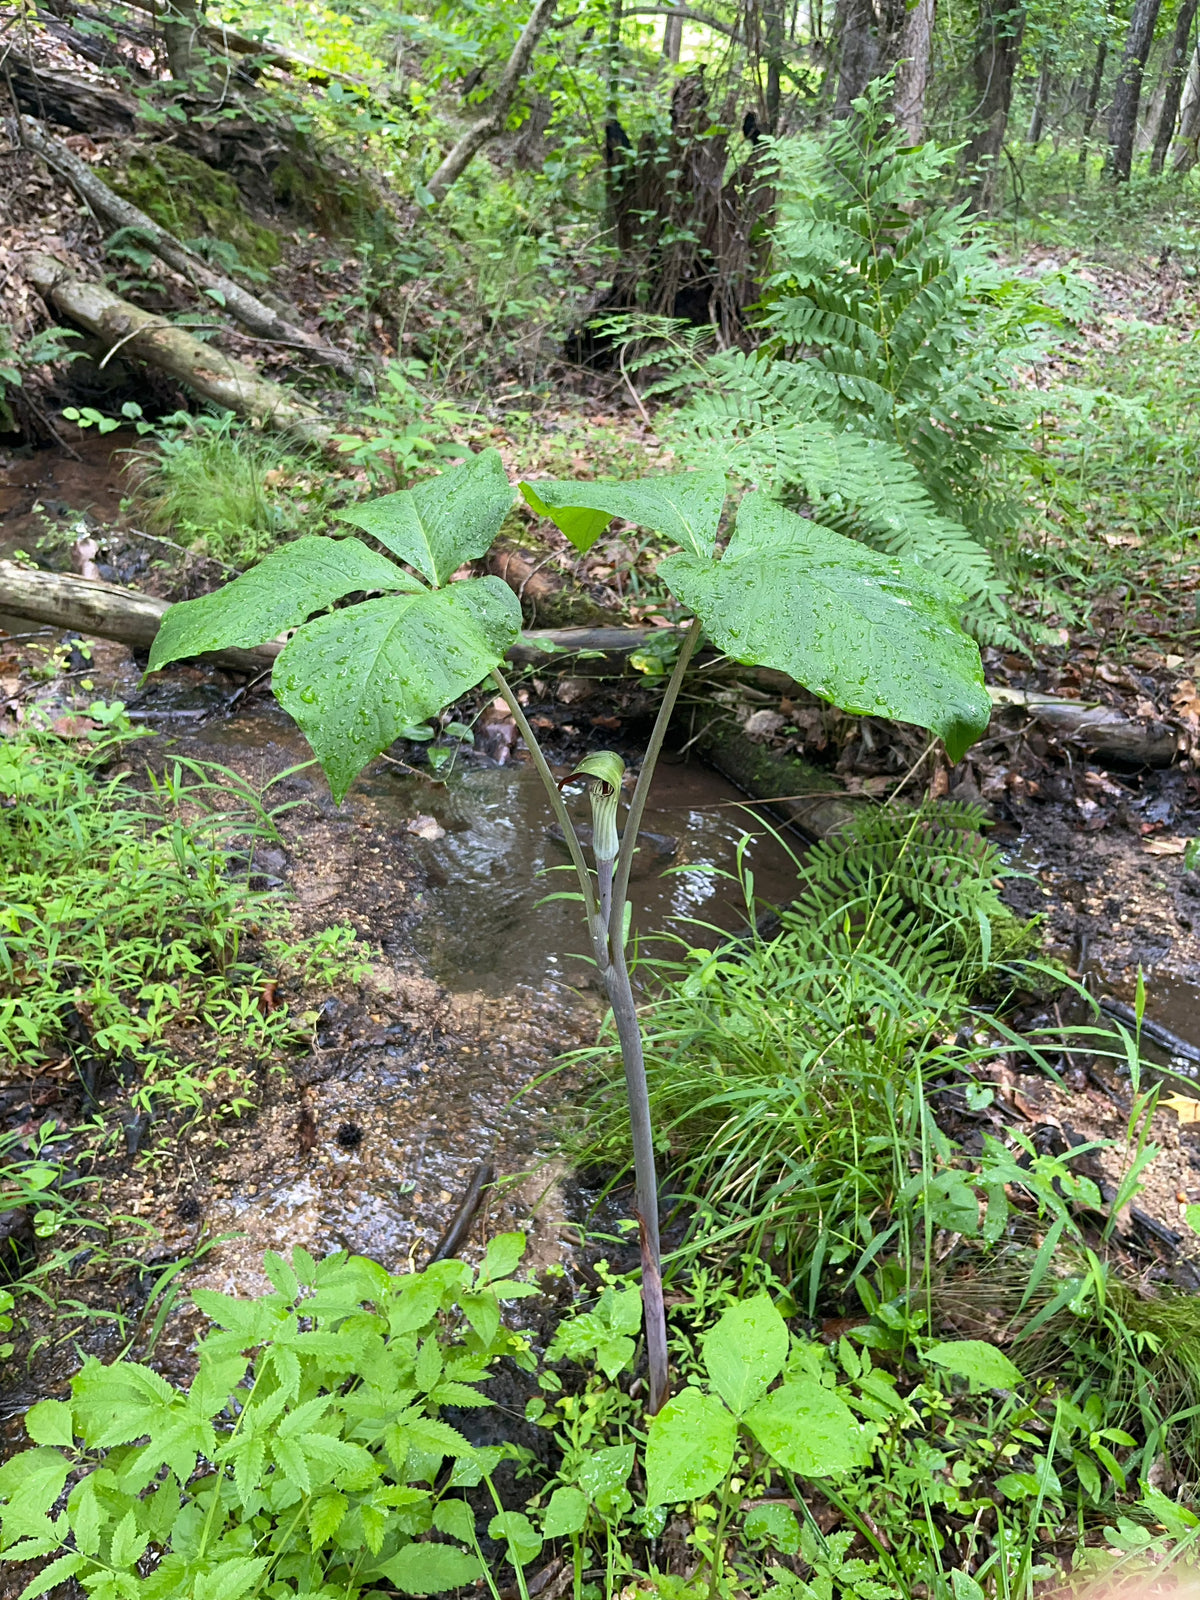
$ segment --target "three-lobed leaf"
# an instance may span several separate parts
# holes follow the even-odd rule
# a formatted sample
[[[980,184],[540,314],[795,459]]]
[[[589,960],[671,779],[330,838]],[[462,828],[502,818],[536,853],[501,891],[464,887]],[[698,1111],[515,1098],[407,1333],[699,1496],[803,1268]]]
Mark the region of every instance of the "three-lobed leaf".
[[[464,465],[415,486],[339,512],[340,518],[361,528],[418,571],[436,588],[443,586],[460,564],[486,554],[513,502],[513,492],[498,452],[492,449],[470,456]]]
[[[832,1476],[869,1464],[874,1437],[837,1395],[811,1378],[785,1382],[751,1408],[744,1419],[764,1449],[780,1465],[807,1478]]]
[[[735,660],[781,670],[844,710],[912,722],[938,733],[955,761],[987,727],[991,710],[977,647],[957,622],[956,596],[924,569],[879,555],[864,546],[803,519],[757,492],[742,500],[735,533],[720,563],[684,552],[664,559],[657,570],[674,594],[698,616],[715,644]]]

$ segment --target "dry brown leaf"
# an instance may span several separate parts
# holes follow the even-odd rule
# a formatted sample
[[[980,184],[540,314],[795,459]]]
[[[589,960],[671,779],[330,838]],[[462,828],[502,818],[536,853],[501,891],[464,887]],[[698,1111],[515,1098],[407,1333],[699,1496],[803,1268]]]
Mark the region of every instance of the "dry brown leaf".
[[[1184,855],[1189,841],[1177,837],[1165,836],[1143,839],[1143,847],[1146,853],[1157,856],[1169,856]]]

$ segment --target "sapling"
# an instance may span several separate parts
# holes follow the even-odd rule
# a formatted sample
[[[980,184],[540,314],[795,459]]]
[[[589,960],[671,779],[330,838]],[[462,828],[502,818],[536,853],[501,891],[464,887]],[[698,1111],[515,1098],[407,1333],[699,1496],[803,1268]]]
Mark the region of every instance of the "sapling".
[[[594,867],[589,865],[554,775],[500,664],[521,630],[520,603],[497,576],[455,578],[460,568],[488,552],[514,497],[497,452],[490,449],[423,483],[340,512],[390,555],[352,536],[298,538],[225,587],[167,611],[151,653],[149,668],[231,646],[252,646],[294,629],[274,665],[273,692],[307,737],[339,804],[362,767],[390,744],[490,676],[516,720],[565,838],[580,886],[595,961],[612,1011],[625,1071],[634,1156],[651,1413],[659,1411],[669,1392],[654,1150],[637,1008],[625,955],[629,877],[647,797],[681,685],[702,634],[736,662],[779,669],[843,710],[911,721],[940,735],[954,761],[987,726],[990,710],[977,647],[958,624],[961,597],[925,569],[877,553],[792,513],[760,492],[744,494],[724,550],[716,548],[727,492],[722,473],[699,471],[635,480],[520,484],[527,504],[553,521],[580,554],[589,549],[615,516],[649,529],[679,548],[659,562],[658,576],[690,615],[621,830],[617,827],[623,764],[610,751],[592,755],[572,775],[592,790]]]

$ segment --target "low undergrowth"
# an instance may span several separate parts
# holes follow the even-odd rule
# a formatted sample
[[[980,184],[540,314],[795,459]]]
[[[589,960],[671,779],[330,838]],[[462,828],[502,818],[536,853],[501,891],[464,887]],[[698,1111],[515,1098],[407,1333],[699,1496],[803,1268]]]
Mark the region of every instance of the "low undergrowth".
[[[264,1073],[282,1066],[299,1033],[289,1001],[362,971],[351,929],[337,926],[301,940],[291,937],[286,903],[277,890],[255,886],[255,852],[277,837],[275,810],[229,769],[187,761],[168,762],[160,774],[136,758],[143,747],[119,706],[96,702],[87,717],[60,719],[59,731],[27,725],[0,742],[0,866],[6,882],[0,936],[0,1089],[6,1109],[27,1117],[0,1141],[0,1272],[15,1292],[61,1314],[56,1339],[70,1337],[79,1316],[111,1320],[118,1312],[77,1298],[81,1272],[97,1290],[137,1269],[151,1230],[135,1217],[116,1217],[104,1198],[104,1175],[112,1163],[176,1136],[186,1121],[235,1119],[256,1104]]]

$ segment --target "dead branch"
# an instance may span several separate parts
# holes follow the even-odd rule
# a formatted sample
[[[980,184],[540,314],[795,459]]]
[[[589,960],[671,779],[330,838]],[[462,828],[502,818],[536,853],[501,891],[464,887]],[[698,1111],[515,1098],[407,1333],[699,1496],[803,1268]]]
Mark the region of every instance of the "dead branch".
[[[171,268],[208,293],[249,331],[265,338],[302,349],[314,359],[353,378],[360,376],[357,363],[346,353],[327,344],[317,336],[285,319],[240,285],[216,271],[134,205],[117,195],[86,162],[29,116],[22,116],[18,121],[23,143],[69,181],[82,199],[115,226],[136,231],[140,239]]]

